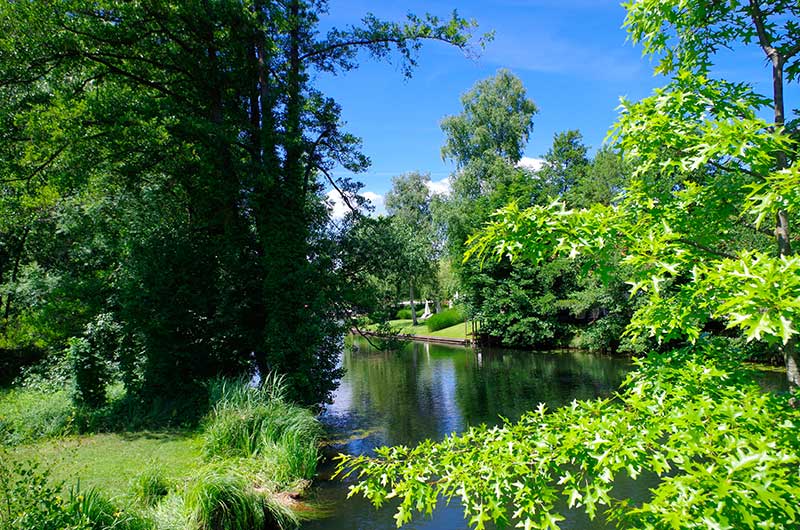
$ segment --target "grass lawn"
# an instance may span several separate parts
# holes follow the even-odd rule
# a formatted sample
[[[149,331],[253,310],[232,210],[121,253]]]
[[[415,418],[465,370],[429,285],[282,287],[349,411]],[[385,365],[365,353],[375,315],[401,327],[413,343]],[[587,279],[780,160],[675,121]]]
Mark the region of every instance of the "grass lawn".
[[[470,327],[469,323],[465,324],[461,323],[455,325],[435,332],[430,332],[427,327],[423,324],[416,326],[412,326],[412,321],[410,320],[393,320],[389,322],[393,328],[399,328],[401,334],[419,335],[424,336],[463,339],[467,338],[466,334]]]
[[[201,463],[201,441],[199,435],[182,433],[141,432],[139,433],[99,434],[84,436],[70,436],[17,447],[10,450],[13,457],[36,460],[50,468],[53,480],[64,481],[67,487],[75,485],[79,479],[81,490],[95,486],[114,498],[129,494],[131,481],[147,468],[160,467],[165,478],[178,483],[187,478]]]

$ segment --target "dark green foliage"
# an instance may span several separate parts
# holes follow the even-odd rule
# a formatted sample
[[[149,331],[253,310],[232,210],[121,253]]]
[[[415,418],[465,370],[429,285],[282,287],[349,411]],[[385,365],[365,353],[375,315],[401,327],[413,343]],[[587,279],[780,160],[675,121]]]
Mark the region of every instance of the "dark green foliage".
[[[83,337],[70,339],[67,354],[74,375],[75,385],[73,396],[73,401],[78,405],[85,405],[92,408],[96,408],[106,403],[106,377],[108,370],[105,359],[97,350],[93,348],[88,339]]]
[[[451,308],[435,314],[428,318],[425,323],[429,331],[432,332],[447,328],[463,322],[465,321],[465,317],[462,311],[456,308]]]
[[[474,24],[463,19],[409,16],[405,23],[386,22],[368,15],[360,25],[319,34],[319,15],[327,5],[306,0],[131,3],[121,0],[92,2],[3,3],[0,12],[0,349],[42,348],[52,354],[65,350],[69,337],[84,337],[89,343],[72,341],[78,401],[94,408],[102,404],[103,365],[114,364],[129,394],[148,404],[200,392],[203,382],[214,376],[278,370],[287,375],[287,390],[295,400],[314,405],[328,400],[340,373],[336,366],[344,314],[354,302],[345,269],[336,268],[343,260],[331,230],[321,179],[352,193],[358,186],[329,176],[336,164],[358,173],[369,165],[356,137],[340,129],[340,107],[312,85],[318,72],[342,73],[356,68],[359,49],[380,60],[396,52],[408,76],[423,40],[435,40],[466,48]],[[87,326],[106,314],[119,326],[115,346],[94,343]]]
[[[585,181],[590,164],[587,154],[588,148],[584,145],[581,133],[575,129],[554,134],[552,146],[544,156],[545,163],[541,169],[537,172],[537,176],[542,180],[542,187],[540,201],[545,201],[552,198],[564,197],[570,193],[578,182]]]
[[[41,361],[45,354],[44,350],[37,348],[28,346],[28,347],[0,348],[0,388],[1,388],[11,383],[22,374],[23,370]]]

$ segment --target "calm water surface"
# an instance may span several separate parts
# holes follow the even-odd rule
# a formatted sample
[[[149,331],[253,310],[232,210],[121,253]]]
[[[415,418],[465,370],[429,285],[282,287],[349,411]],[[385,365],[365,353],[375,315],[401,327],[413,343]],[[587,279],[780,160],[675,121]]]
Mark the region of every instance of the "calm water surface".
[[[331,405],[322,416],[332,440],[331,453],[365,454],[382,445],[413,444],[427,438],[438,440],[451,433],[458,433],[473,425],[500,423],[503,416],[513,421],[542,402],[553,408],[574,400],[606,395],[616,389],[630,368],[629,361],[575,352],[546,353],[518,352],[495,349],[477,351],[469,348],[410,342],[402,352],[383,352],[372,349],[366,342],[358,340],[343,353],[343,364],[347,371]],[[361,497],[345,500],[348,483],[321,480],[317,499],[330,508],[330,517],[304,525],[304,530],[364,530],[395,529],[394,505],[377,511]],[[432,519],[420,518],[403,528],[414,529],[461,530],[468,528],[458,502],[438,509]],[[564,528],[604,528],[596,523],[591,523],[576,513],[571,515]],[[321,468],[322,476],[330,472],[330,465]]]
[[[347,371],[331,405],[321,417],[331,437],[328,453],[367,454],[382,445],[413,445],[426,438],[438,440],[451,433],[461,432],[473,425],[501,423],[500,416],[514,420],[541,402],[552,408],[577,400],[613,393],[631,368],[630,361],[577,352],[517,352],[499,349],[485,350],[410,342],[402,352],[375,351],[364,340],[357,340],[343,352],[342,362]],[[316,500],[330,508],[330,517],[304,525],[304,530],[387,530],[395,528],[394,504],[377,511],[360,496],[346,500],[348,482],[319,480]],[[404,529],[464,530],[468,528],[458,502],[437,509],[432,519],[418,518]],[[641,502],[655,481],[642,478],[636,481],[617,480],[614,494]],[[608,528],[602,521],[589,521],[581,512],[566,512],[567,520],[561,523],[564,529],[594,530]],[[758,377],[765,390],[782,390],[786,388],[785,373],[765,372]],[[333,466],[325,463],[320,469],[322,478],[331,474]]]

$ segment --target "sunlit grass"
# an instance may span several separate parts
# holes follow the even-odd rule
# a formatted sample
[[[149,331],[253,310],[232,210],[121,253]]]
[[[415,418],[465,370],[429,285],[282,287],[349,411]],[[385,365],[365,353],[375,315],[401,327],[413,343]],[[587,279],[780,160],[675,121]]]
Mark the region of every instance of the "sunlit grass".
[[[468,334],[471,330],[471,326],[470,322],[457,324],[434,332],[430,332],[425,324],[413,326],[411,320],[393,320],[389,322],[392,327],[399,330],[400,334],[416,335],[420,336],[435,337],[458,339],[464,340],[468,338]]]
[[[157,433],[143,432],[131,434],[98,434],[82,436],[72,436],[61,439],[54,439],[14,448],[11,453],[15,458],[36,460],[49,467],[53,480],[64,481],[67,486],[76,484],[80,481],[81,488],[96,487],[112,497],[130,495],[135,482],[147,468],[158,468],[165,480],[177,484],[186,481],[194,468],[202,463],[202,442],[198,435],[182,433]]]
[[[302,492],[316,473],[321,426],[312,412],[286,401],[283,379],[269,374],[259,387],[252,387],[247,379],[215,381],[208,387],[212,410],[199,428],[191,430],[59,436],[55,433],[43,433],[50,437],[8,448],[8,462],[37,462],[48,471],[48,478],[57,489],[63,483],[64,495],[78,486],[83,491],[102,492],[98,499],[113,498],[160,529],[224,530],[229,529],[255,530],[269,528],[287,529],[296,527],[301,519],[313,516],[312,510],[289,495]],[[53,399],[51,395],[22,393],[14,397],[13,392],[6,396],[5,409],[10,415],[7,421],[16,423],[30,417],[20,405],[28,403],[34,412],[52,408],[36,401]],[[296,506],[301,507],[302,514],[294,512]]]

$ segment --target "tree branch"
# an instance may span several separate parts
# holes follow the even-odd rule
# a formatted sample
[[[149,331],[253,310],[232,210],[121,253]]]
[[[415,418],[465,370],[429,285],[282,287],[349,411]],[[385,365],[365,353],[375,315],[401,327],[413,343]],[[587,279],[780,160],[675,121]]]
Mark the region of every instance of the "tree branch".
[[[333,187],[339,194],[345,203],[348,208],[356,215],[361,215],[361,212],[355,207],[351,204],[350,200],[347,196],[339,187],[336,183],[334,178],[330,174],[327,170],[318,166],[314,167],[324,174],[326,178]]]
[[[781,64],[782,58],[777,49],[773,47],[772,43],[767,34],[764,21],[764,17],[759,4],[759,0],[749,0],[751,15],[751,19],[755,26],[760,46],[775,67]]]
[[[737,256],[723,251],[717,250],[688,239],[684,238],[679,238],[674,240],[675,241],[689,246],[715,256],[734,260],[737,259]]]

